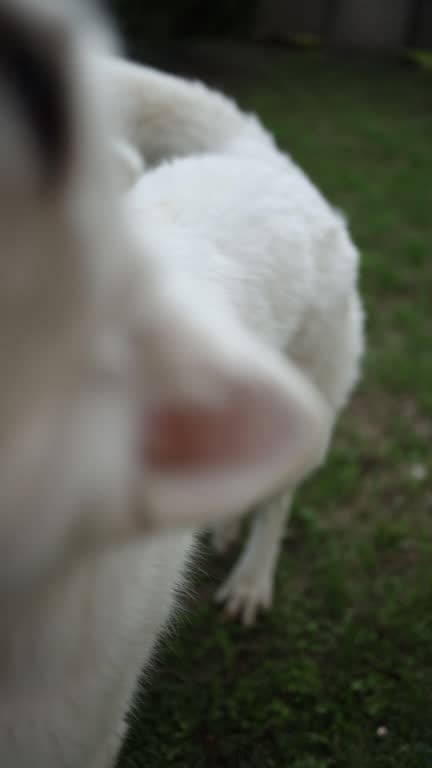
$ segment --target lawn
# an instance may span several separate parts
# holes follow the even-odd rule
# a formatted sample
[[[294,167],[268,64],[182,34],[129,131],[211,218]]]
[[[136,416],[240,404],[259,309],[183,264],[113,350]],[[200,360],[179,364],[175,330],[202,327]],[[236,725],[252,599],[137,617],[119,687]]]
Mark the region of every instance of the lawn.
[[[281,146],[287,149],[335,204],[346,211],[363,258],[361,282],[368,314],[368,349],[362,384],[342,419],[326,466],[309,481],[297,498],[290,535],[286,539],[279,570],[274,610],[250,631],[222,621],[211,597],[233,558],[223,561],[203,552],[194,580],[195,594],[169,637],[162,642],[155,666],[139,697],[120,768],[432,768],[432,75],[400,65],[328,58],[318,53],[278,54],[248,68],[248,77],[227,80],[226,87],[273,130]]]

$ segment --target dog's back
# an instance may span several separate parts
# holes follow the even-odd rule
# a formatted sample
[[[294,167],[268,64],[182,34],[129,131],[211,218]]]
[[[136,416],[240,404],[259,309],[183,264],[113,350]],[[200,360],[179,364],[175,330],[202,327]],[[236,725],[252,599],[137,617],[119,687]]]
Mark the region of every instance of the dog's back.
[[[324,398],[329,418],[328,437],[359,376],[364,343],[363,312],[357,284],[359,258],[342,215],[332,209],[292,160],[279,151],[257,119],[242,113],[233,102],[203,86],[132,65],[111,61],[109,67],[115,93],[121,84],[129,136],[149,159],[166,163],[142,179],[131,195],[132,205],[162,247],[157,256],[165,271],[182,276],[191,287],[191,298],[219,306],[219,314],[234,318],[269,347],[284,353]],[[247,624],[253,622],[259,610],[271,605],[275,567],[294,491],[305,475],[304,464],[301,472],[292,466],[283,492],[258,509],[244,553],[217,595],[231,614],[239,614]],[[213,540],[218,550],[224,550],[232,541],[240,526],[231,524],[218,526]]]

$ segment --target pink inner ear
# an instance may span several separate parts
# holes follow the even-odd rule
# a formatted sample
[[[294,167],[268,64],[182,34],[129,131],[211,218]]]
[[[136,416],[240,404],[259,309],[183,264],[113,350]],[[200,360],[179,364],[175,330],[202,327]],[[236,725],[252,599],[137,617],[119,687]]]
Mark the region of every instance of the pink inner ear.
[[[152,414],[145,449],[145,461],[150,468],[156,471],[179,471],[203,469],[216,469],[228,464],[237,465],[263,456],[268,448],[277,441],[277,427],[272,421],[270,408],[265,409],[266,419],[260,411],[260,398],[253,397],[250,393],[241,392],[232,397],[222,408],[213,408],[194,404],[182,403],[168,404],[160,407]]]
[[[245,427],[242,423],[242,414],[240,409],[231,403],[226,409],[215,410],[192,404],[174,404],[162,407],[153,416],[146,451],[147,461],[151,468],[158,471],[195,469],[209,465],[217,465],[234,460],[245,451]]]
[[[231,398],[218,408],[185,402],[167,403],[158,407],[150,416],[143,458],[146,465],[156,472],[181,472],[200,469],[217,470],[230,465],[232,469],[258,460],[262,462],[279,451],[285,452],[289,451],[290,436],[294,437],[296,425],[292,423],[292,414],[282,413],[271,397],[266,397],[263,392],[240,391],[231,394]]]

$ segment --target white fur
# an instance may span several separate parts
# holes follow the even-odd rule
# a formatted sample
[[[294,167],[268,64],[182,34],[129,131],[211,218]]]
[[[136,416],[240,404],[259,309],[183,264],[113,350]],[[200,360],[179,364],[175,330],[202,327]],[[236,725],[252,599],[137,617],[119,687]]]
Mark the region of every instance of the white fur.
[[[118,168],[119,182],[124,191],[129,191],[144,173],[145,169],[145,162],[136,149],[129,143],[121,139],[113,140],[113,151],[118,163]]]
[[[347,400],[358,377],[363,348],[363,316],[357,290],[358,255],[350,239],[344,216],[331,208],[294,163],[276,150],[273,140],[254,117],[242,114],[235,104],[198,83],[188,83],[149,69],[119,62],[106,62],[112,86],[122,97],[126,135],[153,162],[193,153],[193,157],[166,164],[142,179],[132,196],[132,205],[146,223],[146,231],[166,240],[162,258],[167,270],[181,271],[202,301],[217,301],[267,344],[289,356],[321,393],[330,409],[332,425]],[[271,500],[257,511],[243,557],[217,595],[231,614],[240,614],[246,623],[252,623],[259,609],[271,605],[274,571],[293,493],[302,476],[293,474],[281,495]],[[233,522],[218,526],[214,536],[216,549],[227,546],[233,539]]]
[[[284,166],[268,144],[268,156],[255,160],[253,144],[225,156],[185,160],[144,177],[125,207],[121,202],[117,165],[110,139],[118,134],[113,108],[105,103],[100,70],[88,53],[88,37],[79,32],[59,1],[0,0],[5,17],[22,9],[28,45],[41,34],[53,48],[50,66],[63,70],[71,125],[57,177],[46,179],[37,141],[22,115],[12,109],[10,119],[25,162],[12,162],[0,180],[0,521],[0,764],[8,768],[112,768],[136,680],[168,619],[192,549],[193,536],[181,526],[198,526],[248,506],[318,466],[326,450],[331,419],[329,407],[339,376],[328,359],[308,381],[293,360],[311,371],[322,329],[312,323],[304,342],[297,337],[305,317],[340,319],[340,306],[354,306],[356,257],[342,225],[300,173]],[[326,403],[314,384],[324,370],[331,391]],[[191,102],[199,116],[201,89],[192,89]],[[213,138],[205,110],[198,129]],[[290,346],[294,359],[285,361],[271,347],[285,351]],[[160,126],[176,119],[176,109],[160,117]],[[10,150],[0,139],[0,161]],[[286,303],[292,303],[293,321],[287,321]],[[187,85],[178,83],[179,95],[190,92]],[[223,99],[209,95],[223,111]],[[242,116],[234,117],[241,134]]]
[[[225,152],[231,149],[237,153],[246,154],[250,150],[253,156],[264,147],[274,149],[274,140],[254,115],[247,115],[240,111],[233,101],[221,94],[210,90],[199,82],[190,82],[152,69],[109,57],[99,58],[105,75],[105,87],[115,94],[116,114],[125,134],[131,143],[138,148],[150,165],[170,158],[213,152]]]

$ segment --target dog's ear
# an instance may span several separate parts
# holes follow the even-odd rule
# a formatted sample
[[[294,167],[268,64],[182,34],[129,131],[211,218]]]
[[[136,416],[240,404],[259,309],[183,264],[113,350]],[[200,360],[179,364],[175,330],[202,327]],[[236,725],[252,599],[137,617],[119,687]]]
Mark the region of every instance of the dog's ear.
[[[135,506],[137,517],[157,528],[181,525],[204,525],[223,516],[242,511],[287,483],[296,483],[321,462],[329,440],[330,422],[328,410],[319,394],[294,365],[274,354],[221,313],[218,317],[209,315],[206,307],[199,308],[196,301],[173,313],[171,307],[150,323],[138,346],[138,354],[142,355],[143,377],[140,385],[143,393],[140,426],[138,483],[135,494]]]
[[[71,148],[72,112],[70,79],[71,73],[71,53],[73,34],[71,21],[66,13],[57,12],[52,4],[36,3],[30,4],[22,0],[0,0],[0,141],[0,182],[25,184],[31,180],[48,184],[61,177],[67,163]]]

